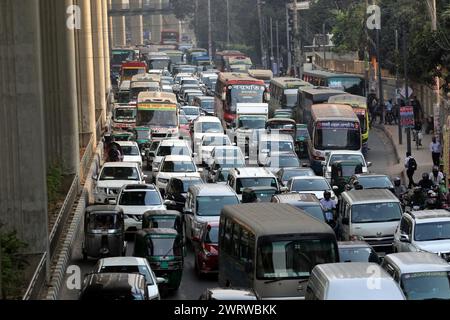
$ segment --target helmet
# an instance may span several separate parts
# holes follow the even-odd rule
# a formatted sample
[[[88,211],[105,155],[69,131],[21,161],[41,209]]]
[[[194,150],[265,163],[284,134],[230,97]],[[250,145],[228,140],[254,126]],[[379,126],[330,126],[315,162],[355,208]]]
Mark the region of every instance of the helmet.
[[[331,192],[327,190],[323,192],[325,193],[323,194],[325,198],[326,197],[328,196],[331,197]]]
[[[430,177],[429,176],[427,173],[423,173],[422,176],[423,179],[426,180]]]
[[[421,193],[422,192],[422,188],[420,187],[415,187],[413,191],[415,194]]]
[[[439,167],[437,166],[433,166],[432,172],[434,173],[438,173],[439,171]]]
[[[401,179],[398,177],[397,176],[394,180],[394,184],[397,186],[400,186],[401,182]]]
[[[431,198],[433,198],[437,196],[435,192],[433,190],[429,190],[427,193],[427,196]]]

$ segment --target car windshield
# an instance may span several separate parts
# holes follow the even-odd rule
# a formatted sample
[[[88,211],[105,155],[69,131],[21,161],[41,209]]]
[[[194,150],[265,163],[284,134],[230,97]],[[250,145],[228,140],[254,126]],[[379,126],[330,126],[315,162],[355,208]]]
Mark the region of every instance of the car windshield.
[[[194,116],[198,116],[200,114],[200,110],[197,108],[183,108],[182,110],[184,111],[186,115]]]
[[[109,214],[93,214],[89,216],[89,229],[94,230],[101,230],[116,229],[120,228],[120,224],[119,221],[118,216]]]
[[[223,133],[224,131],[222,126],[221,123],[217,122],[201,122],[203,123],[198,123],[196,126],[196,132],[207,133]]]
[[[294,177],[303,176],[315,176],[314,172],[310,169],[301,169],[299,170],[285,170],[283,173],[282,179],[283,181],[287,181]]]
[[[342,262],[370,262],[379,263],[379,259],[377,254],[370,248],[366,247],[352,248],[348,247],[350,248],[339,248],[339,254],[341,263]]]
[[[239,119],[238,124],[238,128],[247,129],[265,129],[266,117],[262,116],[240,116]]]
[[[188,179],[190,180],[186,180],[182,181],[183,187],[183,193],[187,193],[190,186],[192,186],[202,184],[202,180],[200,179]]]
[[[450,272],[430,272],[410,273],[402,275],[401,280],[401,287],[405,295],[408,300],[442,299],[449,300],[450,298]]]
[[[416,241],[428,241],[439,240],[450,239],[450,222],[445,222],[420,223],[415,225],[415,232],[414,236]]]
[[[301,192],[306,191],[321,191],[330,190],[331,188],[328,182],[324,179],[294,179],[291,187],[291,191]]]
[[[167,173],[174,172],[196,172],[196,170],[195,166],[192,161],[164,161],[161,172],[169,172]]]
[[[239,199],[235,196],[204,196],[200,197],[197,197],[197,216],[220,216],[222,210],[224,206],[229,205],[235,205],[239,204]]]
[[[132,120],[136,118],[136,109],[134,108],[126,108],[120,109],[122,108],[116,108],[114,112],[114,119],[117,120],[121,119],[128,120]]]
[[[226,148],[221,148],[220,146],[216,146],[213,151],[212,156],[219,159],[226,159],[227,161],[226,163],[231,160],[234,162],[242,160],[242,154],[239,148],[240,147]]]
[[[293,205],[300,209],[304,210],[308,215],[320,221],[325,222],[324,212],[323,211],[321,206],[319,205],[309,205],[301,204],[299,205],[294,203]]]
[[[219,227],[217,226],[213,227],[210,227],[209,231],[207,231],[205,238],[205,243],[212,244],[218,244],[218,239]]]
[[[188,118],[184,115],[180,115],[179,117],[179,121],[181,125],[185,125],[189,124],[189,122]]]
[[[186,146],[165,146],[161,145],[158,150],[157,155],[158,156],[163,157],[171,155],[189,156],[190,155],[190,151],[188,147]]]
[[[263,237],[258,241],[256,275],[258,280],[308,278],[312,270],[317,264],[332,263],[336,262],[337,258],[337,253],[333,241],[326,239],[295,239],[284,240],[268,237]]]
[[[231,94],[229,96],[231,99],[230,103],[232,111],[235,111],[238,103],[263,103],[263,96],[265,89],[265,85],[254,85],[248,84],[250,85],[241,84],[243,85],[233,85],[231,90]]]
[[[181,84],[182,86],[187,85],[194,85],[198,86],[199,84],[198,80],[192,79],[184,79],[186,80],[182,80]]]
[[[159,193],[156,191],[126,191],[122,193],[119,201],[119,205],[128,206],[152,206],[161,205],[162,203]]]
[[[272,197],[277,193],[277,190],[275,189],[271,189],[269,190],[255,190],[254,192],[258,200],[263,203],[267,203],[271,202]]]
[[[271,157],[269,162],[268,167],[276,167],[280,168],[293,167],[299,167],[300,163],[299,159],[295,156],[280,156],[278,157]]]
[[[140,152],[138,147],[134,146],[121,146],[122,151],[125,156],[140,156]]]
[[[201,108],[207,110],[213,110],[214,108],[214,101],[202,100],[201,103]]]
[[[303,138],[307,140],[311,139],[310,138],[310,137],[309,133],[307,129],[299,128],[297,126],[296,137],[298,139],[299,139]]]
[[[245,166],[245,162],[242,159],[238,158],[217,158],[215,162],[216,162],[218,168],[232,168],[241,167]]]
[[[227,146],[231,145],[231,142],[230,142],[228,137],[224,136],[216,136],[212,137],[205,137],[203,141],[203,146]]]
[[[271,122],[271,123],[267,125],[267,128],[278,130],[295,130],[296,128],[295,124],[290,123],[278,122]]]
[[[164,228],[175,229],[177,230],[180,226],[180,220],[179,218],[178,220],[176,216],[155,216],[150,219],[151,221],[151,227],[154,228]]]
[[[151,256],[182,256],[182,246],[176,244],[176,238],[172,236],[156,235],[151,236],[151,243],[149,247]]]
[[[144,275],[147,285],[152,285],[154,284],[152,275],[151,275],[149,270],[147,266],[143,265],[115,265],[111,266],[102,266],[100,270],[97,272],[102,273],[125,273],[140,274]]]
[[[177,126],[178,124],[177,118],[178,120],[176,109],[171,108],[166,110],[138,110],[137,123],[138,126]]]
[[[242,194],[242,192],[245,188],[258,187],[271,187],[278,188],[277,182],[275,178],[269,178],[271,177],[267,178],[241,178],[237,179],[237,185],[236,189],[238,194]]]
[[[105,167],[102,171],[100,178],[101,181],[108,180],[124,180],[139,181],[140,179],[139,174],[137,168],[133,167]]]
[[[368,223],[391,222],[400,221],[402,212],[399,203],[388,203],[379,203],[365,204],[353,205],[351,211],[352,223]]]
[[[293,151],[294,147],[292,142],[288,141],[265,141],[260,148],[260,150],[264,150],[264,149],[275,152],[279,151],[280,152],[284,152]]]
[[[392,187],[392,183],[388,177],[360,177],[358,180],[361,185],[362,185],[364,189],[378,188],[383,189]]]
[[[351,161],[359,163],[365,165],[365,162],[363,157],[362,155],[338,154],[334,154],[330,156],[329,166],[330,166],[338,161]]]

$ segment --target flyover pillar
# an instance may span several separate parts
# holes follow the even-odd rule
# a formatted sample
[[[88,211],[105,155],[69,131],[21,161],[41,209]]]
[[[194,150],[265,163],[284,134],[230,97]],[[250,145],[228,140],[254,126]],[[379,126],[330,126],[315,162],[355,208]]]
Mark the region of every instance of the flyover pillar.
[[[143,44],[143,17],[142,15],[138,15],[136,16],[131,16],[131,45],[136,45]],[[142,7],[142,0],[129,0],[130,5],[130,9],[137,9]]]
[[[112,46],[115,47],[125,47],[126,45],[126,20],[125,16],[115,16],[110,19],[112,19],[113,31],[113,38],[112,36],[113,41]],[[112,8],[114,9],[118,9],[123,7],[123,1],[121,0],[112,0]]]

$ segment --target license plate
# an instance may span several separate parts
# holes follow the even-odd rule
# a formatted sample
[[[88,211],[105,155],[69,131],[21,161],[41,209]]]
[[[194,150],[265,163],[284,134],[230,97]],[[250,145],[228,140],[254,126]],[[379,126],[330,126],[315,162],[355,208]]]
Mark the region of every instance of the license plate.
[[[167,269],[169,265],[168,262],[161,262],[160,266],[162,267],[160,268]]]

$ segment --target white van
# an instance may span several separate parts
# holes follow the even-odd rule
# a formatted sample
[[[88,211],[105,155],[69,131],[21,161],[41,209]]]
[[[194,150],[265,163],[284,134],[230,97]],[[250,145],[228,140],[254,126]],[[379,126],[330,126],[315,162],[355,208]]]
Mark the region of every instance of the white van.
[[[295,146],[294,141],[292,136],[287,134],[270,133],[266,133],[261,135],[259,140],[258,151],[258,157],[257,161],[259,166],[264,166],[267,164],[267,160],[270,156],[271,152],[295,152]]]
[[[339,263],[319,264],[315,266],[311,273],[306,290],[305,300],[406,300],[398,284],[391,278],[389,274],[378,265],[374,263],[369,263],[355,262],[353,263]]]
[[[391,252],[394,239],[394,234],[402,216],[402,211],[399,199],[390,191],[385,189],[371,189],[369,190],[354,190],[342,193],[339,203],[339,216],[338,220],[341,240],[346,241],[357,240],[361,238],[372,246],[377,251]]]

